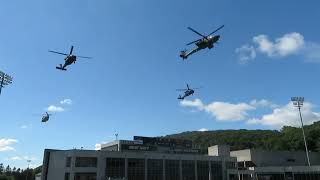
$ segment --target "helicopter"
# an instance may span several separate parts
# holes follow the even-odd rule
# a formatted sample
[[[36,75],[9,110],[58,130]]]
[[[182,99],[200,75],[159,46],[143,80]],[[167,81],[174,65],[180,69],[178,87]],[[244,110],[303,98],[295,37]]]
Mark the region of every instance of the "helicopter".
[[[64,58],[65,62],[63,66],[61,63],[59,67],[57,67],[55,68],[61,70],[66,71],[67,69],[65,68],[69,65],[71,65],[71,64],[76,62],[77,58],[77,57],[80,58],[84,58],[91,59],[91,57],[82,56],[77,56],[72,54],[73,50],[73,48],[75,47],[71,46],[71,49],[69,54],[53,51],[49,50],[49,52],[58,54],[67,56]]]
[[[52,114],[49,114],[47,111],[42,117],[41,123],[42,122],[47,122]]]
[[[191,89],[187,83],[187,89],[177,89],[177,91],[184,91],[184,95],[183,96],[179,95],[178,99],[181,100],[183,100],[187,97],[194,94],[195,91],[193,90],[197,89],[201,89],[199,88],[195,88]]]
[[[194,44],[198,47],[196,47],[190,51],[189,52],[186,50],[181,51],[180,56],[183,60],[187,59],[188,57],[189,56],[198,51],[206,48],[210,49],[213,48],[215,43],[218,43],[219,38],[220,40],[220,35],[212,35],[216,32],[224,27],[224,25],[222,25],[214,31],[208,35],[207,36],[203,35],[197,31],[190,27],[188,27],[188,29],[200,36],[203,37],[199,39],[191,42],[186,45],[189,45]]]

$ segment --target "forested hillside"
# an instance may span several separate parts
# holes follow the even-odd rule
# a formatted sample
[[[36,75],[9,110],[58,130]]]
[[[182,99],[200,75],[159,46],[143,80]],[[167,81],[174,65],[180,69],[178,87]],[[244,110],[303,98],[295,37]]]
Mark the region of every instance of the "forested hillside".
[[[208,146],[222,144],[226,144],[231,146],[231,150],[236,150],[248,148],[256,148],[268,150],[304,150],[304,146],[301,128],[298,128],[286,126],[279,131],[273,130],[247,130],[243,129],[237,130],[218,130],[202,132],[197,131],[187,132],[165,136],[167,137],[187,139],[192,140],[194,144],[200,147],[205,150]],[[316,152],[320,152],[320,122],[317,122],[311,125],[305,126],[305,132],[309,150]]]

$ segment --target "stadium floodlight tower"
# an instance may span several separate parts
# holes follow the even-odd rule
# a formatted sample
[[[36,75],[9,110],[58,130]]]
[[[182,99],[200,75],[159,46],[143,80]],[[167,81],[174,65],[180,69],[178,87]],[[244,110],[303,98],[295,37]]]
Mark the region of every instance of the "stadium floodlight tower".
[[[8,75],[3,72],[0,71],[0,96],[1,94],[2,88],[6,85],[8,85],[12,83],[12,77]]]
[[[310,162],[308,149],[306,139],[304,130],[304,126],[301,113],[301,107],[303,106],[304,98],[305,97],[292,97],[291,100],[292,101],[294,106],[297,107],[298,107],[301,123],[301,127],[304,141],[306,153],[307,161],[309,166],[310,166]]]
[[[29,172],[29,168],[31,160],[28,159],[27,162],[28,162],[28,166],[26,176],[26,180],[28,180]]]

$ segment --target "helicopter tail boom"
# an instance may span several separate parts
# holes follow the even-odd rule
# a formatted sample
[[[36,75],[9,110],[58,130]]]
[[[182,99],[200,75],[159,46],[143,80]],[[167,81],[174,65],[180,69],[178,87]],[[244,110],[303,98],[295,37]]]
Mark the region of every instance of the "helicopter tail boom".
[[[62,65],[61,63],[60,66],[61,67],[57,67],[55,68],[61,70],[66,71],[68,69],[65,69]]]

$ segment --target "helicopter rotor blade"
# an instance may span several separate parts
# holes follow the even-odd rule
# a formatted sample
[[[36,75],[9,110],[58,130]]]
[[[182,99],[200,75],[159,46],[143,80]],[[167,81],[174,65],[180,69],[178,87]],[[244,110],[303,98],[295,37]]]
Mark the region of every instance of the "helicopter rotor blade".
[[[189,89],[187,89],[176,89],[176,91],[185,91]]]
[[[206,39],[207,39],[207,37],[198,32],[192,28],[190,27],[187,28],[192,31],[200,36],[201,36]]]
[[[75,56],[81,58],[92,59],[92,57],[80,56]]]
[[[74,46],[71,46],[70,53],[69,54],[71,55],[73,51]]]
[[[68,56],[68,54],[58,52],[49,50],[48,52],[54,53],[62,55]]]
[[[186,44],[186,45],[190,45],[200,41],[202,39],[197,39],[199,40],[196,40]]]
[[[218,31],[224,27],[224,25],[221,26],[214,31],[207,36],[209,36],[213,34]]]
[[[191,88],[194,89],[202,89],[204,87],[201,86],[196,88]]]

